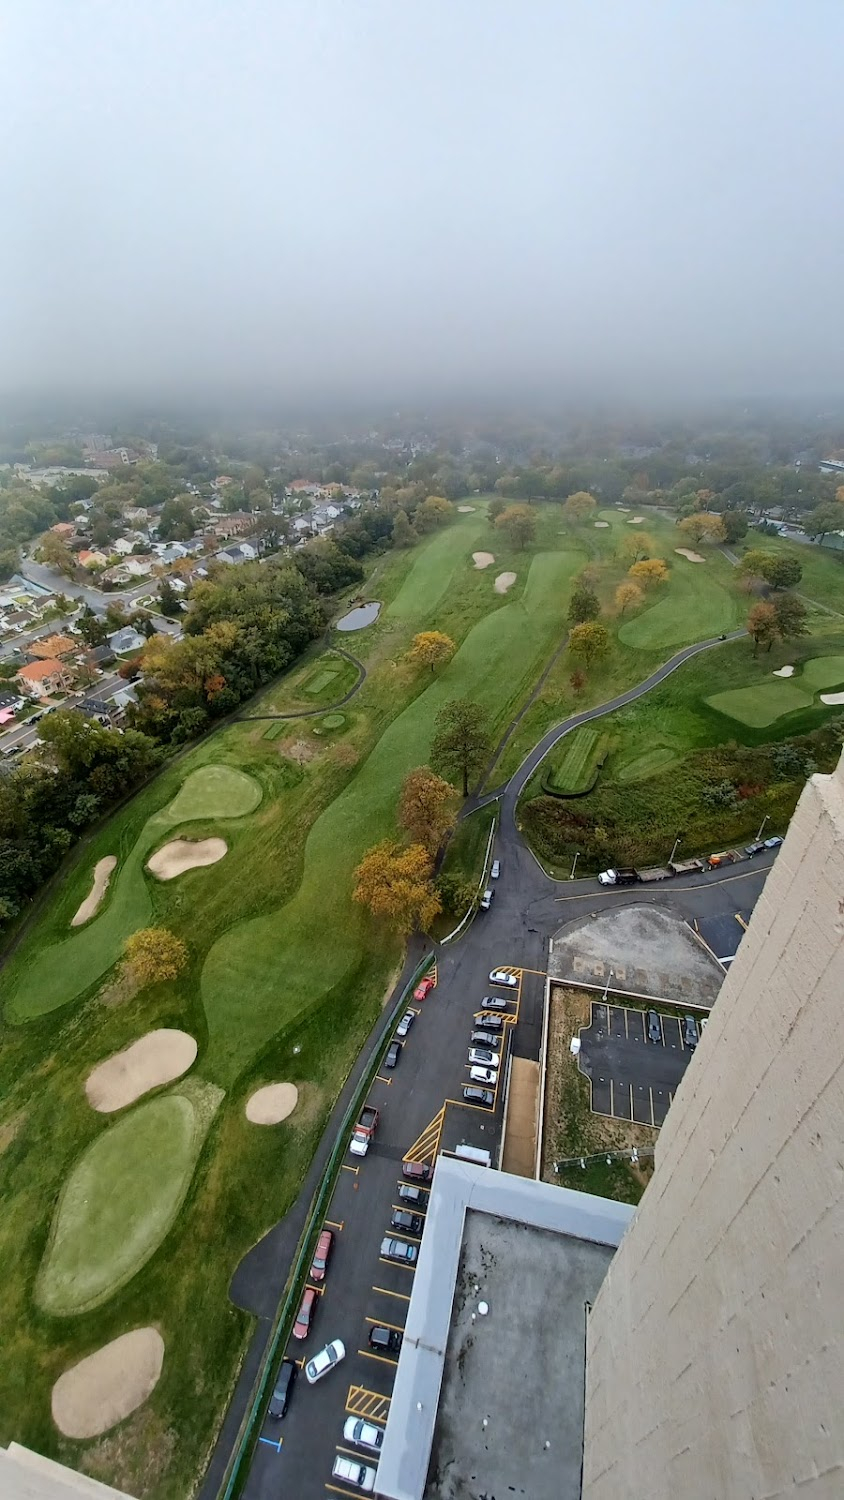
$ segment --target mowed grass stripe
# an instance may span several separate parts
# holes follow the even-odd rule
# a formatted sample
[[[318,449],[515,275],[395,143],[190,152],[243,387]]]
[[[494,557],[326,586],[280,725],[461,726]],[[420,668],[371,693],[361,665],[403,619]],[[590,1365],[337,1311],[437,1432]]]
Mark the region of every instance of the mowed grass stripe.
[[[583,726],[565,737],[562,751],[550,768],[548,776],[548,785],[560,794],[576,795],[589,789],[593,783],[601,760],[605,753],[606,737],[601,729],[591,726]]]
[[[445,671],[391,723],[350,784],[316,821],[307,840],[302,884],[293,900],[277,912],[240,923],[213,946],[204,965],[201,982],[210,1035],[205,1067],[214,1079],[226,1086],[278,1030],[325,995],[357,965],[371,930],[366,916],[351,900],[354,868],[367,848],[395,832],[395,810],[401,783],[407,772],[427,759],[437,711],[452,698],[468,695],[486,707],[497,730],[510,717],[563,631],[572,576],[582,564],[581,554],[552,552],[524,559],[529,571],[521,598],[499,607],[473,627]]]
[[[764,683],[717,693],[706,698],[706,703],[719,712],[752,728],[764,728],[790,712],[811,707],[813,700],[812,696],[787,678],[776,682]]]

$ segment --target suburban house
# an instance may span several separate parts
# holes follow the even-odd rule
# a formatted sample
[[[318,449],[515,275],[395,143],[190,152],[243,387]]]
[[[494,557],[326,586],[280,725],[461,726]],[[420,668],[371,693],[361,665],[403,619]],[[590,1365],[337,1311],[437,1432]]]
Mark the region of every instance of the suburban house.
[[[240,564],[250,561],[254,561],[258,555],[256,548],[246,541],[215,553],[215,560],[227,564]]]
[[[99,550],[89,550],[83,549],[77,555],[77,561],[84,567],[88,569],[103,567],[107,565],[108,558]]]
[[[127,556],[131,553],[136,542],[131,539],[127,536],[123,536],[116,539],[111,545],[111,552],[118,555]]]
[[[50,527],[50,532],[58,536],[65,541],[74,536],[77,528],[70,522],[59,522]]]
[[[206,534],[224,540],[235,535],[242,535],[252,530],[255,524],[255,519],[250,512],[235,512],[212,521],[206,529]]]
[[[100,669],[115,662],[115,653],[108,644],[104,644],[90,649],[86,653],[85,660],[88,666],[94,669]]]
[[[33,659],[42,660],[59,659],[64,656],[71,654],[79,650],[80,642],[68,636],[55,634],[40,639],[31,643],[27,648],[27,655]]]
[[[141,650],[146,644],[146,637],[131,626],[124,626],[107,637],[108,643],[114,653],[119,655]]]
[[[46,698],[52,693],[67,691],[72,686],[73,676],[67,666],[54,659],[49,659],[28,664],[19,669],[15,675],[23,691],[35,698],[40,699]]]

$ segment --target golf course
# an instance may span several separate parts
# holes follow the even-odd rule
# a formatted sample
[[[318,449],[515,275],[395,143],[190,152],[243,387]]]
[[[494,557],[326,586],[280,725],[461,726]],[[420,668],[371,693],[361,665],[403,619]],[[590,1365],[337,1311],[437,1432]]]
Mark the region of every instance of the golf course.
[[[0,1249],[6,1274],[0,1321],[5,1358],[0,1379],[1,1441],[16,1440],[135,1494],[170,1500],[192,1492],[215,1434],[251,1331],[251,1320],[228,1301],[228,1286],[238,1260],[294,1202],[328,1114],[401,968],[403,944],[352,900],[353,872],[370,846],[396,834],[396,808],[404,776],[427,762],[437,713],[454,698],[469,697],[487,712],[493,745],[507,737],[488,784],[499,785],[549,726],[640,681],[684,644],[734,630],[748,612],[730,562],[715,548],[699,563],[677,554],[675,527],[656,514],[646,519],[650,555],[666,559],[668,578],[628,608],[614,597],[631,564],[621,540],[636,529],[618,510],[574,528],[563,524],[559,506],[537,505],[536,540],[520,549],[488,521],[485,497],[474,496],[447,524],[408,549],[387,552],[371,565],[363,597],[382,606],[370,625],[323,638],[222,728],[172,758],[158,776],[79,846],[32,913],[0,971],[3,1014]],[[844,682],[844,636],[827,615],[808,637],[756,661],[746,639],[704,654],[639,703],[562,743],[550,767],[555,803],[586,807],[612,779],[632,802],[693,749],[747,736],[794,716],[810,732],[835,714],[817,695]],[[120,1429],[98,1428],[85,1411],[74,1427],[55,1420],[55,1383],[135,1330],[145,1366],[127,1392],[114,1391]],[[591,569],[610,643],[606,654],[580,672],[565,645],[572,588],[585,566]],[[178,977],[138,987],[121,968],[126,939],[152,926],[166,928],[186,946],[186,962]],[[483,851],[492,812],[459,829],[446,864],[469,877]],[[456,650],[435,672],[407,659],[414,635],[435,630],[450,636]],[[793,678],[771,676],[785,661],[796,664]]]

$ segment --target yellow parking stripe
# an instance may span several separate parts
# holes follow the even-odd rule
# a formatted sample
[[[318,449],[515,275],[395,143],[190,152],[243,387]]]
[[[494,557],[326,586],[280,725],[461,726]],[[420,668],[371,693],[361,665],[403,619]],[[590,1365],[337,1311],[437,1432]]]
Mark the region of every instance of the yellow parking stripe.
[[[409,1301],[410,1299],[409,1295],[387,1289],[377,1286],[373,1286],[373,1291],[402,1300]]]
[[[376,1360],[389,1365],[396,1369],[397,1361],[385,1357],[374,1353],[368,1350],[360,1349],[356,1352],[361,1356]]]
[[[404,1155],[403,1160],[424,1162],[429,1160],[433,1161],[438,1153],[440,1140],[444,1123],[445,1109],[445,1104],[438,1113]]]
[[[350,1385],[347,1395],[346,1408],[347,1413],[376,1421],[382,1421],[386,1420],[390,1405],[390,1397],[381,1394],[356,1385]]]
[[[400,1326],[391,1324],[385,1320],[368,1316],[364,1318],[366,1322],[375,1326],[382,1326],[403,1333],[404,1329]]]

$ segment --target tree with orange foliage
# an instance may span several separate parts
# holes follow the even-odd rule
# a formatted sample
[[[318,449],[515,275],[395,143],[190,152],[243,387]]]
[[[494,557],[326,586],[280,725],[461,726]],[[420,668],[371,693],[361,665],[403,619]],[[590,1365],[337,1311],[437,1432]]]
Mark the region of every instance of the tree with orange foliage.
[[[419,843],[404,847],[391,840],[385,840],[367,851],[354,873],[353,900],[367,907],[374,917],[385,921],[404,937],[416,928],[427,931],[442,908],[440,898],[433,884],[433,860],[430,852]]]

